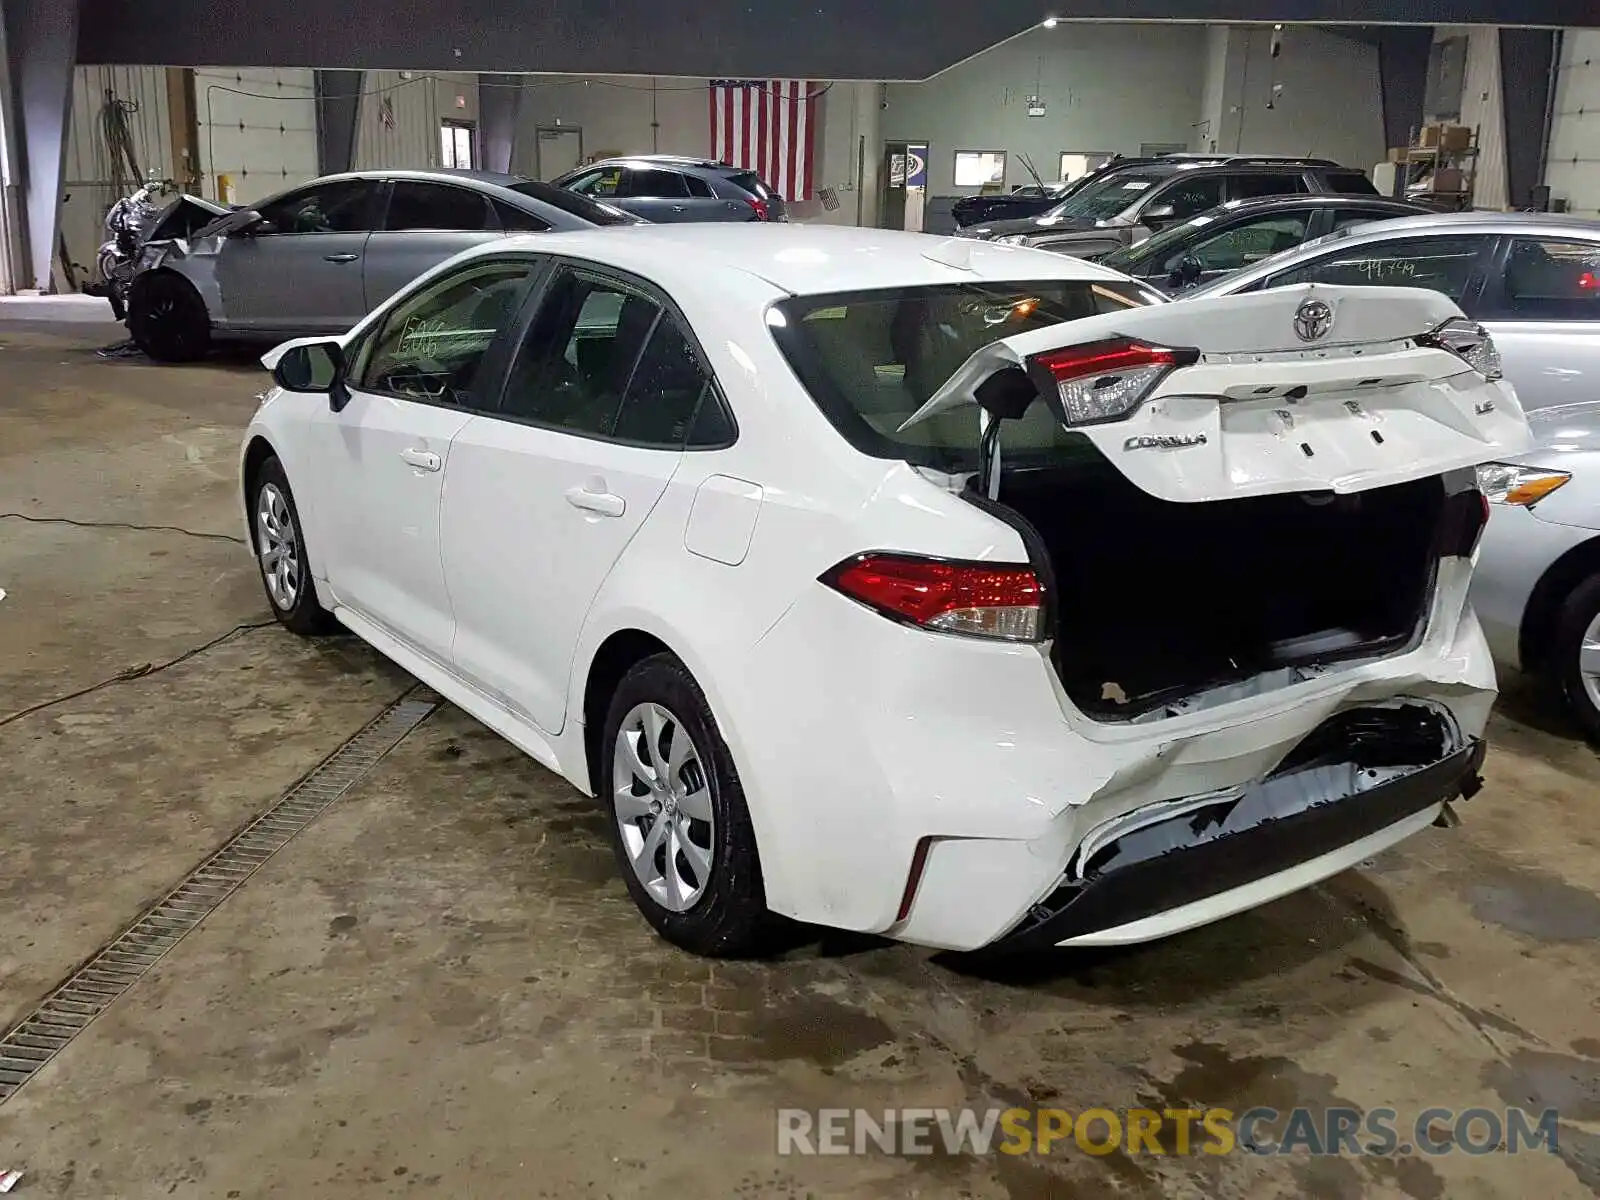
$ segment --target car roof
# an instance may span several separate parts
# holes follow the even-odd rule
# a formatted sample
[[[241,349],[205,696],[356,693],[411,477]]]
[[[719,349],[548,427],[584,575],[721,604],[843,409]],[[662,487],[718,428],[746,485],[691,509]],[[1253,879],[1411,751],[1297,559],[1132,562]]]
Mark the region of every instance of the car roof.
[[[1385,207],[1393,209],[1397,215],[1408,213],[1420,216],[1431,214],[1423,206],[1407,201],[1398,201],[1388,197],[1359,193],[1319,192],[1288,195],[1250,198],[1228,201],[1210,211],[1232,214],[1271,210],[1317,207],[1339,204],[1357,205],[1363,207]]]
[[[640,155],[622,155],[596,161],[581,169],[586,170],[593,167],[614,165],[627,166],[633,165],[674,167],[680,169],[699,169],[726,172],[737,172],[745,169],[709,158],[663,154],[644,154]]]
[[[571,255],[645,276],[669,291],[705,286],[710,271],[736,272],[760,278],[781,291],[799,296],[995,280],[1124,280],[1120,273],[1083,260],[1030,248],[899,231],[823,225],[709,222],[641,225],[513,237],[482,246],[474,253],[503,253],[508,249]]]
[[[449,168],[399,169],[365,170],[338,173],[319,177],[305,186],[350,179],[374,180],[391,179],[415,179],[462,183],[476,183],[506,188],[535,181],[525,176],[507,173]]]
[[[1462,232],[1529,233],[1562,231],[1585,237],[1600,237],[1600,221],[1585,219],[1566,214],[1509,212],[1468,211],[1464,212],[1430,213],[1361,225],[1358,232],[1346,236],[1360,238],[1409,230],[1446,228]]]

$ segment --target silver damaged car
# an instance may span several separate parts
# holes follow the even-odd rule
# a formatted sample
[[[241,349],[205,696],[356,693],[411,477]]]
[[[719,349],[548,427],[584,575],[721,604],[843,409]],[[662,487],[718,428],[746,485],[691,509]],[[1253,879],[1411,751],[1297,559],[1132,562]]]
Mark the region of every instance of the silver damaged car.
[[[214,338],[275,342],[298,336],[342,333],[418,275],[467,248],[514,233],[587,229],[597,226],[641,223],[638,216],[554,186],[510,175],[479,172],[390,170],[358,172],[324,177],[258,204],[223,215],[190,237],[148,241],[128,293],[127,329],[138,346],[153,358],[174,363],[203,357]]]

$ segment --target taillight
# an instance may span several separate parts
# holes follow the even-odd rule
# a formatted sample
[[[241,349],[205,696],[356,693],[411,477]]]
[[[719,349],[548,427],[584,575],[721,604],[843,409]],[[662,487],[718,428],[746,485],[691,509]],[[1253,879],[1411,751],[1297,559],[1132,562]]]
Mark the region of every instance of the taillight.
[[[1481,490],[1470,489],[1447,496],[1441,536],[1441,553],[1445,556],[1471,557],[1489,518],[1489,500]]]
[[[1502,378],[1501,358],[1491,334],[1479,324],[1466,318],[1452,318],[1430,332],[1418,336],[1415,340],[1419,345],[1445,350],[1454,354],[1490,381]]]
[[[752,207],[756,221],[767,221],[771,219],[768,201],[757,197],[752,197],[749,202]]]
[[[1146,344],[1122,337],[1049,351],[1032,356],[1028,362],[1036,385],[1045,390],[1052,386],[1057,390],[1063,415],[1068,425],[1085,425],[1123,418],[1133,412],[1170,371],[1197,362],[1201,353],[1195,348],[1177,348]]]
[[[1032,568],[1025,565],[958,562],[890,554],[872,553],[856,556],[835,566],[821,577],[826,585],[894,620],[939,632],[1009,641],[1029,642],[1042,640],[1044,625],[1044,587]]]

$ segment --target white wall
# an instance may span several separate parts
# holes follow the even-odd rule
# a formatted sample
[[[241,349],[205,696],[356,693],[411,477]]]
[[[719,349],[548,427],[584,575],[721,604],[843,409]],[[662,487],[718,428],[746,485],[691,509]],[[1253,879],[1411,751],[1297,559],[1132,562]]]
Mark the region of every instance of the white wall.
[[[541,126],[580,127],[585,155],[664,153],[703,156],[711,152],[706,78],[664,77],[530,75],[522,93],[512,168],[524,174],[535,174],[535,130]]]
[[[476,75],[465,73],[420,73],[396,71],[363,71],[353,161],[353,169],[408,168],[419,169],[443,165],[439,128],[444,119],[477,123],[479,98]]]
[[[68,127],[60,227],[81,284],[89,281],[99,244],[104,240],[103,219],[110,206],[125,193],[113,183],[112,158],[105,137],[103,119],[108,88],[119,103],[134,106],[125,115],[139,169],[147,175],[154,170],[159,178],[173,178],[175,174],[168,107],[167,72],[160,67],[76,67],[73,80],[71,113]]]
[[[1386,157],[1377,47],[1308,27],[1289,25],[1282,31],[1279,57],[1271,57],[1273,30],[1260,26],[1229,30],[1230,64],[1237,76],[1226,81],[1224,128],[1226,140],[1217,148],[1235,152],[1318,156],[1367,171]]]
[[[1559,69],[1544,182],[1551,188],[1552,195],[1567,200],[1569,211],[1590,219],[1600,216],[1600,29],[1568,29],[1563,34]]]
[[[203,193],[207,198],[220,199],[217,176],[225,176],[232,182],[234,203],[253,203],[317,176],[317,144],[313,70],[299,69],[208,67],[195,70],[194,79],[199,153]]]
[[[975,191],[952,184],[956,150],[1007,150],[1008,185],[1031,181],[1018,156],[1026,152],[1047,181],[1057,174],[1062,151],[1137,153],[1143,143],[1190,144],[1202,97],[1208,33],[1203,25],[1096,24],[1065,22],[1053,29],[1037,29],[993,48],[922,83],[890,85],[880,127],[886,140],[925,140],[930,144],[929,189],[935,196]],[[1046,117],[1028,118],[1025,103],[1035,93],[1046,102]]]

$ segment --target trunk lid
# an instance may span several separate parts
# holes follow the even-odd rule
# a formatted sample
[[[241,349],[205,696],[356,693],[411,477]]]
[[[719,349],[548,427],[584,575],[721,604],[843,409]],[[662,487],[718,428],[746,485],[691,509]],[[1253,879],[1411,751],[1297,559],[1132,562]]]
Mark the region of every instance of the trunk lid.
[[[1136,487],[1163,500],[1206,501],[1293,491],[1352,492],[1417,479],[1522,453],[1531,444],[1527,422],[1508,382],[1486,378],[1456,353],[1417,340],[1462,315],[1443,295],[1413,288],[1308,286],[1150,306],[1048,327],[991,343],[974,353],[901,428],[958,407],[980,407],[986,428],[991,416],[1018,416],[1030,399],[1044,402],[1062,423],[1085,435]],[[1054,351],[1123,341],[1179,349],[1172,365],[1130,413],[1090,424],[1075,423],[1041,362]]]

